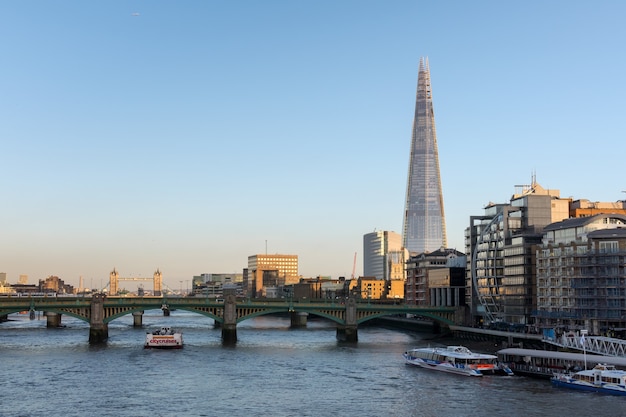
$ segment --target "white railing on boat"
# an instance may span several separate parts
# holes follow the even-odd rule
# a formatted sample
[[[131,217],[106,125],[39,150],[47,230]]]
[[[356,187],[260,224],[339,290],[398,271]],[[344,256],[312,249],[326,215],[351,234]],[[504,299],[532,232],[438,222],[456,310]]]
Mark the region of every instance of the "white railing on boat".
[[[579,335],[569,335],[565,334],[559,338],[549,339],[551,338],[544,339],[544,341],[553,345],[565,348],[572,349],[608,356],[613,356],[626,357],[626,340],[612,338],[600,336],[587,336],[583,337]]]

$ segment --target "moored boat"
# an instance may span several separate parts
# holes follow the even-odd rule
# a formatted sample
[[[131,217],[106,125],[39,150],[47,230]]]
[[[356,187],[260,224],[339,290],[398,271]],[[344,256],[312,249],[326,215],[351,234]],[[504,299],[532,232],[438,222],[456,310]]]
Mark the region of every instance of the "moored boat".
[[[612,365],[598,364],[593,369],[580,371],[573,373],[555,373],[551,380],[554,386],[586,391],[598,392],[606,394],[626,396],[626,371],[618,370]]]
[[[182,333],[174,330],[169,327],[161,327],[161,328],[153,331],[146,334],[145,348],[161,348],[174,349],[183,347],[183,340]]]
[[[517,375],[521,375],[549,379],[553,377],[555,373],[575,372],[585,369],[588,364],[591,368],[597,364],[603,364],[612,365],[619,369],[626,369],[626,357],[614,356],[607,356],[592,354],[529,349],[515,348],[506,348],[498,351],[497,354],[499,362],[505,364]]]
[[[414,365],[429,369],[469,376],[482,376],[485,374],[493,374],[500,373],[513,376],[513,372],[507,367],[499,364],[495,355],[476,353],[463,346],[448,346],[443,348],[437,347],[429,347],[412,349],[404,352],[403,356],[407,364]]]

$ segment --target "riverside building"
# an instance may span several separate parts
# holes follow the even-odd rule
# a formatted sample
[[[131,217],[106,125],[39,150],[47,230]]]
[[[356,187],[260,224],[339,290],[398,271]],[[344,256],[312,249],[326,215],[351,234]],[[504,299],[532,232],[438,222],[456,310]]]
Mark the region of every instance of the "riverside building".
[[[405,298],[407,304],[426,306],[465,306],[465,272],[466,258],[464,254],[453,249],[441,248],[435,251],[411,256],[407,263],[406,275]]]
[[[467,258],[466,277],[466,303],[470,308],[469,325],[488,325],[499,322],[521,325],[533,324],[532,313],[536,308],[536,276],[535,271],[536,249],[543,239],[543,228],[552,223],[568,218],[569,199],[561,199],[558,190],[548,190],[540,186],[534,179],[530,185],[518,186],[516,192],[507,204],[497,204],[491,203],[485,207],[483,215],[470,217],[470,225],[465,231],[465,242]]]
[[[594,216],[569,219],[549,225],[544,229],[544,235],[537,254],[537,308],[535,312],[538,327],[544,329],[554,329],[559,333],[564,331],[586,329],[592,334],[623,334],[626,329],[626,214],[599,214]]]

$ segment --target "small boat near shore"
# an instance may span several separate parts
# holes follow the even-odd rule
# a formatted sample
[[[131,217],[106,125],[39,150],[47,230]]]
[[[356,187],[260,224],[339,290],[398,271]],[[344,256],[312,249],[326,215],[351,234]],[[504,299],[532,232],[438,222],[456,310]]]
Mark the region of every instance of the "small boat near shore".
[[[463,346],[448,346],[446,347],[431,347],[417,348],[406,351],[403,356],[407,364],[419,366],[423,368],[469,376],[482,376],[485,374],[498,374],[513,375],[513,372],[506,366],[499,364],[495,355],[476,353]]]
[[[555,373],[551,380],[554,386],[586,391],[596,392],[613,395],[626,396],[626,371],[618,370],[612,365],[598,364],[593,369],[580,371],[573,373]]]
[[[146,334],[145,348],[175,349],[183,348],[183,338],[182,333],[174,330],[170,327],[162,327]]]

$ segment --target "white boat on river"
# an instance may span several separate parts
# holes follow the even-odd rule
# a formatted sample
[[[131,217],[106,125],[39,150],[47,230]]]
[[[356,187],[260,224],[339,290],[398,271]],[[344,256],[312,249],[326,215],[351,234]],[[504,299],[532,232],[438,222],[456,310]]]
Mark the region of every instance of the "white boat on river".
[[[555,373],[551,381],[554,386],[586,391],[598,392],[606,394],[626,396],[626,371],[618,370],[613,365],[599,364],[592,369],[579,371],[574,373]]]
[[[429,369],[469,376],[482,376],[487,373],[488,374],[502,373],[508,375],[513,375],[513,373],[508,367],[500,365],[497,360],[497,356],[488,354],[475,353],[463,346],[448,346],[446,347],[431,347],[417,348],[406,351],[403,355],[407,364],[414,365]]]
[[[183,340],[182,333],[176,331],[169,327],[161,327],[161,328],[153,331],[146,334],[145,348],[177,349],[183,347]]]

